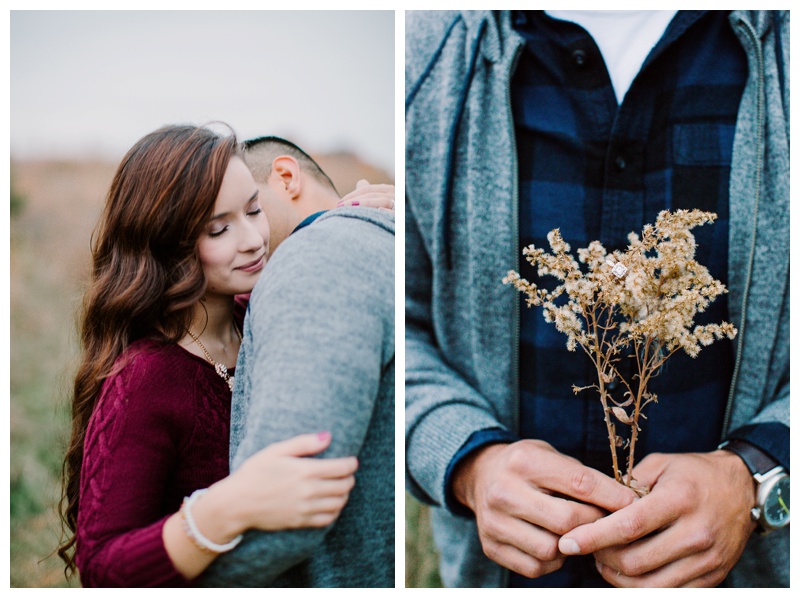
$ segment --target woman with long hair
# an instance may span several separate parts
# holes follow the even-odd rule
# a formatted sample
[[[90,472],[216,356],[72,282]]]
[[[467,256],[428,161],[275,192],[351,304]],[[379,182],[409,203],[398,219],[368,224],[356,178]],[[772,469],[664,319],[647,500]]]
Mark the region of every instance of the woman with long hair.
[[[220,553],[235,547],[246,529],[272,530],[329,525],[338,516],[354,483],[356,458],[305,459],[324,451],[332,439],[326,431],[308,434],[266,447],[229,476],[228,454],[231,393],[246,304],[235,296],[250,293],[268,255],[269,225],[259,205],[257,188],[233,137],[191,126],[167,126],[144,137],[125,155],[113,179],[93,242],[93,269],[81,316],[82,357],[73,387],[71,437],[64,463],[61,512],[66,531],[58,551],[70,574],[78,570],[84,586],[188,586]]]

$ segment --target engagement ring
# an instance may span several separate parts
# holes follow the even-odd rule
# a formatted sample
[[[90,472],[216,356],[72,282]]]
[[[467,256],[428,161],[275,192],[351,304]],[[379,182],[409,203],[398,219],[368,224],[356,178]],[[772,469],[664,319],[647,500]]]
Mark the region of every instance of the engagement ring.
[[[626,266],[621,263],[615,263],[610,259],[605,262],[612,267],[611,272],[616,278],[620,279],[624,277],[628,270]]]

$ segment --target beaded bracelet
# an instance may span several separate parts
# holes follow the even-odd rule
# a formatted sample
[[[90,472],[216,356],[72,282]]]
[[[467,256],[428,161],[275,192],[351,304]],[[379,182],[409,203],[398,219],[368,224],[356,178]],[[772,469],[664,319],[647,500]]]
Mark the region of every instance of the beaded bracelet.
[[[198,528],[191,513],[191,505],[208,489],[199,489],[193,492],[191,496],[184,498],[180,511],[183,517],[185,523],[184,528],[186,534],[201,551],[215,554],[219,554],[230,551],[240,543],[243,537],[241,534],[229,542],[224,544],[218,544],[210,540],[203,535]]]

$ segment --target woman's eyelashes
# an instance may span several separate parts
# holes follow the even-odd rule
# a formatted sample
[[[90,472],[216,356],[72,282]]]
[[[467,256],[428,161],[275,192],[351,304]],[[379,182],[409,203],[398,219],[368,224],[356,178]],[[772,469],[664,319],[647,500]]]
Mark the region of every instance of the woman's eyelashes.
[[[217,228],[213,229],[208,232],[208,235],[213,238],[216,238],[220,236],[230,228],[226,225],[221,228]]]
[[[228,223],[215,219],[211,227],[209,228],[208,235],[213,238],[217,238],[227,231],[230,227]],[[263,212],[263,210],[255,200],[245,208],[245,215],[249,217],[257,216]]]
[[[262,209],[258,201],[258,196],[256,191],[256,193],[247,204],[245,211],[248,216],[255,216],[261,213]]]

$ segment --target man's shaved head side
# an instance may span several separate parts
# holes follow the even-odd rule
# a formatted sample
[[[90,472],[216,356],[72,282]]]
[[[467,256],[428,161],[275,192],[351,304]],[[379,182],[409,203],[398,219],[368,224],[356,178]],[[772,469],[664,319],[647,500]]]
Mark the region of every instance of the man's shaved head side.
[[[329,187],[338,195],[335,185],[315,161],[305,152],[295,144],[285,139],[273,136],[264,136],[243,142],[242,147],[246,164],[251,170],[256,183],[266,182],[272,171],[272,165],[275,158],[279,156],[286,155],[293,157],[298,163],[302,171],[310,175],[323,186]]]

